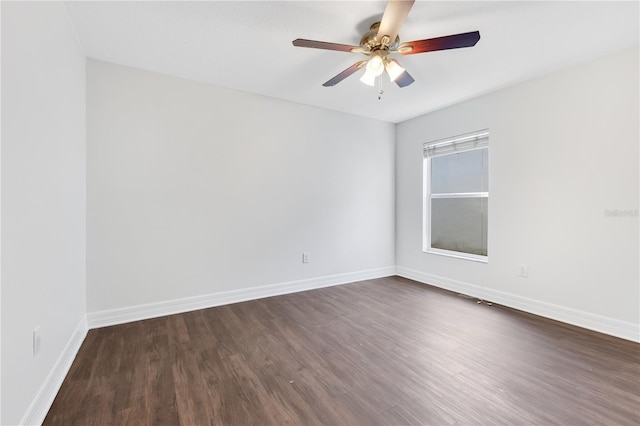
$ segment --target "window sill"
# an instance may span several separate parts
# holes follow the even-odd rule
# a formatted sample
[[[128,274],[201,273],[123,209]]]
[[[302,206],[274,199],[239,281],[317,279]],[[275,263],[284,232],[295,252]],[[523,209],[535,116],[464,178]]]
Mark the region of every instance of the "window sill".
[[[471,254],[466,254],[435,249],[423,249],[424,253],[454,258],[476,262],[483,263],[488,263],[488,256],[475,255]]]

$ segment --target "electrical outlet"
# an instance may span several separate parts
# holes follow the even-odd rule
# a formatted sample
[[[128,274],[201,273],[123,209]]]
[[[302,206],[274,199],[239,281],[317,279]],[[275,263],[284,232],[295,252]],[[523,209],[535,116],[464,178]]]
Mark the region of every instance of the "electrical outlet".
[[[309,263],[309,259],[310,255],[308,252],[303,252],[302,255],[302,263]]]
[[[528,276],[528,265],[526,264],[519,264],[519,276],[522,277],[527,278]]]
[[[40,326],[38,325],[33,329],[32,336],[32,342],[33,356],[36,356],[39,352],[41,348],[41,343]]]

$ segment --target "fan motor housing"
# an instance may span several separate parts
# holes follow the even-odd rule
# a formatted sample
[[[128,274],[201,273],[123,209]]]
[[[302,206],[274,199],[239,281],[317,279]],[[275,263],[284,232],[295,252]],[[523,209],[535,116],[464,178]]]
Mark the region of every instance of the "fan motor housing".
[[[376,22],[370,26],[370,28],[368,32],[364,34],[360,42],[360,47],[367,51],[374,51],[382,49],[389,50],[394,50],[398,47],[400,39],[398,35],[393,43],[387,45],[383,44],[381,39],[378,39],[378,29],[380,25],[380,22]]]

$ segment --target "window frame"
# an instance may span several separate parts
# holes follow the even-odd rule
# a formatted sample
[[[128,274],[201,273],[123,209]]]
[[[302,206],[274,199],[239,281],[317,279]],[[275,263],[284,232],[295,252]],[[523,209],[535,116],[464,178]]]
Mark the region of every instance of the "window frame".
[[[483,130],[453,137],[424,143],[423,148],[423,242],[422,252],[484,263],[488,263],[488,255],[480,255],[431,247],[431,204],[433,199],[472,198],[487,198],[487,227],[489,214],[489,185],[486,192],[446,193],[431,194],[431,173],[432,167],[431,162],[432,158],[476,150],[487,149],[487,159],[490,155],[489,144],[489,130]],[[429,155],[430,152],[444,147],[443,152],[433,155]],[[461,150],[456,149],[456,145],[464,146]],[[487,248],[489,240],[489,235],[487,231]]]

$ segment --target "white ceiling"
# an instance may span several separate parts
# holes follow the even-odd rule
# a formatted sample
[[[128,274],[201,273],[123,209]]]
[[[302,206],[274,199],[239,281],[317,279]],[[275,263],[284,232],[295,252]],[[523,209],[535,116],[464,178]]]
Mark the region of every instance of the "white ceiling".
[[[399,33],[402,42],[478,30],[482,38],[475,47],[397,57],[416,80],[413,85],[400,89],[384,75],[382,100],[377,100],[378,90],[359,82],[360,71],[334,87],[322,88],[322,83],[365,56],[358,54],[294,47],[291,40],[302,38],[356,45],[371,23],[379,21],[385,7],[385,1],[180,1],[80,2],[66,1],[65,5],[86,55],[93,58],[267,96],[397,123],[479,95],[639,43],[639,3],[635,1],[620,2],[602,1],[577,2],[527,1],[417,1]]]

